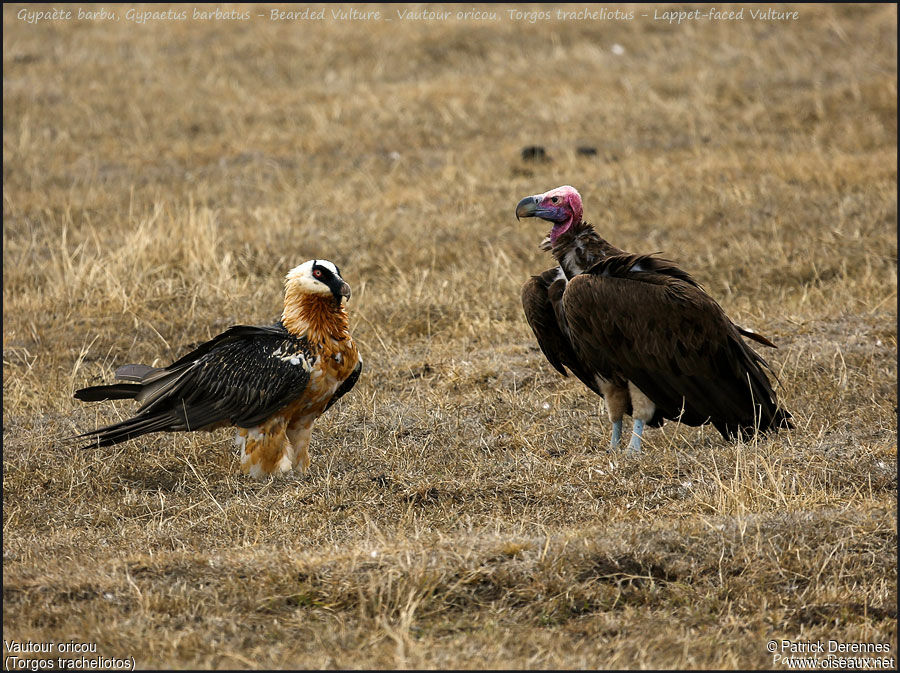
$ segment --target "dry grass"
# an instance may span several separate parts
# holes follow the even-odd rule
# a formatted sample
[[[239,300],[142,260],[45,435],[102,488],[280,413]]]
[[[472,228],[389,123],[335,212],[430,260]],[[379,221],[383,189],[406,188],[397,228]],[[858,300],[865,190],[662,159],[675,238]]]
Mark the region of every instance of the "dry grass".
[[[897,218],[896,7],[803,5],[791,23],[548,22],[314,23],[229,22],[23,24],[4,6],[3,545],[5,640],[90,640],[106,656],[134,656],[143,667],[769,667],[771,638],[888,642],[896,656]],[[646,455],[633,461],[606,451],[609,428],[598,399],[547,366],[524,320],[517,295],[522,281],[551,263],[536,247],[545,230],[511,214],[518,198],[567,182],[581,189],[589,219],[618,247],[665,252],[700,279],[734,319],[772,337],[781,347],[771,355],[797,430],[747,443],[725,444],[714,431],[671,425],[645,434]],[[259,484],[239,475],[230,434],[148,437],[105,450],[73,452],[58,438],[129,413],[131,405],[81,405],[70,397],[76,387],[105,381],[122,362],[166,362],[234,322],[266,322],[279,312],[281,277],[289,267],[315,256],[334,260],[353,287],[352,326],[367,365],[358,387],[316,426],[309,475]],[[544,144],[551,162],[523,163],[519,149]],[[599,148],[596,157],[576,154],[581,143]]]

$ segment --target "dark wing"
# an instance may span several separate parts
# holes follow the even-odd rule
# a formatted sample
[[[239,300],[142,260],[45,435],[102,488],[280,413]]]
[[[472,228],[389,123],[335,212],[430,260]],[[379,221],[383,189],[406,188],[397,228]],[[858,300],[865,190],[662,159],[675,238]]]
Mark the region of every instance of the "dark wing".
[[[777,406],[776,396],[761,366],[769,365],[747,345],[723,310],[692,278],[669,261],[649,256],[624,254],[610,257],[570,281],[562,299],[572,341],[579,358],[592,369],[613,366],[619,375],[633,383],[659,407],[665,416],[696,426],[711,421],[724,436],[752,430],[757,423],[761,429],[789,425],[790,414]]]
[[[552,366],[564,376],[568,376],[566,367],[588,387],[600,394],[599,388],[594,378],[577,356],[569,339],[564,333],[557,319],[556,312],[550,298],[550,288],[554,285],[554,294],[558,294],[566,282],[559,269],[555,268],[544,272],[540,275],[531,277],[522,287],[522,301],[526,319],[534,334],[543,353]]]
[[[120,380],[148,384],[186,363],[194,362],[215,348],[245,336],[271,336],[284,337],[286,332],[280,323],[266,326],[257,326],[235,325],[208,341],[195,346],[189,353],[165,368],[157,368],[142,364],[131,364],[120,366],[115,373],[115,379]],[[75,398],[84,401],[98,401],[110,399],[135,399],[142,391],[141,387],[127,384],[93,386],[75,391]]]
[[[183,364],[197,361],[203,355],[222,345],[249,337],[251,340],[266,337],[283,338],[291,336],[280,323],[270,325],[253,326],[245,325],[234,325],[212,339],[199,345],[186,355],[172,363],[166,370]]]
[[[327,411],[334,403],[353,388],[358,380],[362,369],[362,360],[360,360],[350,375],[336,390],[323,411]]]
[[[308,384],[312,360],[305,340],[295,338],[279,326],[271,327],[235,326],[200,346],[165,368],[135,368],[121,372],[122,378],[140,381],[136,383],[94,387],[75,392],[76,398],[88,400],[103,399],[103,388],[118,390],[128,385],[135,392],[130,396],[142,404],[133,418],[78,436],[91,438],[103,447],[151,432],[205,429],[225,423],[246,427],[257,425],[301,395]],[[113,393],[109,398],[124,397]]]

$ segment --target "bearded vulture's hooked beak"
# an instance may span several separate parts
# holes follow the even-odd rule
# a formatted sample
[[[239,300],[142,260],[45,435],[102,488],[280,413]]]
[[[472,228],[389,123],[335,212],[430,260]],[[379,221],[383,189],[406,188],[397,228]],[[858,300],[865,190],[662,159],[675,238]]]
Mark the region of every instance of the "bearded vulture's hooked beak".
[[[346,282],[342,282],[337,293],[336,298],[340,304],[342,298],[346,298],[347,301],[349,301],[351,294],[351,290],[350,286]]]

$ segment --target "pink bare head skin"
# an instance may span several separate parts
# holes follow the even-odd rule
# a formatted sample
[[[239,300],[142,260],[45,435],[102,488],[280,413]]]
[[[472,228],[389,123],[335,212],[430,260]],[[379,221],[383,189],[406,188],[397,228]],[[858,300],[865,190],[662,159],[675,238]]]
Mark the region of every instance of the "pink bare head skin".
[[[583,212],[580,194],[573,186],[564,185],[540,194],[523,198],[516,207],[516,218],[527,217],[537,217],[552,222],[553,226],[550,233],[551,243],[555,243],[558,237],[570,228],[573,224],[581,222]]]

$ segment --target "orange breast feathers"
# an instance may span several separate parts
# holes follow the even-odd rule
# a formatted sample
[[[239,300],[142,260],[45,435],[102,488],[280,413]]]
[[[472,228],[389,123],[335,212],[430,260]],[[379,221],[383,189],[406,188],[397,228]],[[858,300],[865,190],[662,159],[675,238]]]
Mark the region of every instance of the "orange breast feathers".
[[[287,293],[282,321],[286,329],[296,336],[306,338],[312,353],[309,383],[301,396],[276,414],[255,428],[240,428],[235,441],[240,450],[242,471],[256,477],[289,472],[299,464],[304,472],[311,462],[308,451],[313,423],[324,411],[340,386],[352,375],[360,361],[359,352],[350,335],[348,318],[345,309],[330,296],[302,294],[292,297]]]
[[[319,295],[301,294],[293,301],[289,301],[289,295],[285,300],[285,308],[282,319],[286,329],[296,336],[305,336],[322,372],[320,376],[326,386],[335,381],[339,384],[348,378],[359,362],[359,353],[350,335],[348,316],[342,304],[337,304],[332,298]],[[313,383],[316,375],[311,374],[311,388]]]

